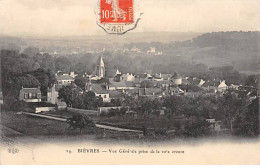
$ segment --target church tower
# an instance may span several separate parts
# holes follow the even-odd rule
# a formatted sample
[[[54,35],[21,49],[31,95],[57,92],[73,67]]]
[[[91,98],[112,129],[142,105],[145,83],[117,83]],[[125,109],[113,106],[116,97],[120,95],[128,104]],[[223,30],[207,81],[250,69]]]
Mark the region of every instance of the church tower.
[[[105,77],[105,67],[104,62],[102,56],[100,56],[97,62],[95,69],[95,73],[98,77],[102,78]]]

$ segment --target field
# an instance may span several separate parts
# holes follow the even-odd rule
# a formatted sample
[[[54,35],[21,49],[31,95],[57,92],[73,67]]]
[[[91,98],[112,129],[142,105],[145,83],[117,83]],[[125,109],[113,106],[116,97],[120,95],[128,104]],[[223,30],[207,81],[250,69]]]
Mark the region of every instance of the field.
[[[69,142],[74,141],[103,140],[113,141],[116,140],[136,140],[140,141],[153,140],[165,140],[171,137],[149,135],[145,137],[140,133],[120,132],[101,129],[96,129],[95,132],[86,129],[81,134],[79,130],[68,131],[69,125],[65,122],[58,121],[25,115],[17,114],[16,112],[8,111],[1,111],[1,125],[8,128],[12,129],[22,134],[17,135],[5,135],[4,129],[1,134],[2,138],[2,142],[6,137],[10,137],[16,139],[28,139],[32,138],[36,140],[43,141],[60,141]],[[168,121],[164,118],[159,118],[155,117],[150,118],[138,117],[138,118],[130,116],[105,117],[93,116],[92,118],[96,123],[100,123],[117,126],[124,128],[142,129],[144,125],[147,129],[157,129],[161,128],[169,130],[173,129],[175,124],[174,120],[170,120]],[[71,117],[73,114],[69,112],[63,111],[50,114],[52,115],[62,117],[64,118]]]

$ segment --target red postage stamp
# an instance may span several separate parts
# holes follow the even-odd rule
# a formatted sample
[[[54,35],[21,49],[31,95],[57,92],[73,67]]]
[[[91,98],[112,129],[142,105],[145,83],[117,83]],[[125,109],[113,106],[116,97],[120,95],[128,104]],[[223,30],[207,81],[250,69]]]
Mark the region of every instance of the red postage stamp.
[[[98,5],[97,12],[96,10],[97,16],[97,24],[104,29],[107,33],[112,34],[123,34],[128,31],[133,29],[136,27],[141,15],[140,9],[136,3],[135,0],[99,0]]]
[[[133,0],[100,0],[100,14],[101,12],[100,18],[100,22],[103,23],[132,23],[133,21]]]

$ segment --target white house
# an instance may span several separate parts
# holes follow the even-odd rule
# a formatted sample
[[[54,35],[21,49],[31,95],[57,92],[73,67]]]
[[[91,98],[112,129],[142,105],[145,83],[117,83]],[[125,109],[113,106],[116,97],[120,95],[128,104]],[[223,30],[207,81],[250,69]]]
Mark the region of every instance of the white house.
[[[40,88],[22,88],[20,91],[19,100],[22,100],[26,102],[41,102],[41,93]]]
[[[74,78],[67,74],[59,75],[57,73],[56,77],[58,84],[63,85],[63,86],[71,84],[73,81],[74,83]]]
[[[59,97],[58,92],[62,87],[62,85],[60,85],[54,84],[53,87],[49,88],[47,92],[47,102],[54,104],[57,104],[58,102],[58,95]]]

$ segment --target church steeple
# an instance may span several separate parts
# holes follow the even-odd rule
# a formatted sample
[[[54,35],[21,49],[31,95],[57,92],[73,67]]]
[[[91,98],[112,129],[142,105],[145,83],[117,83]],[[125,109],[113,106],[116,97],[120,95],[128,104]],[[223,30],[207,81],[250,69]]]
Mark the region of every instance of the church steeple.
[[[97,61],[96,68],[95,69],[95,73],[98,77],[102,78],[105,77],[105,65],[102,57],[101,55]]]

